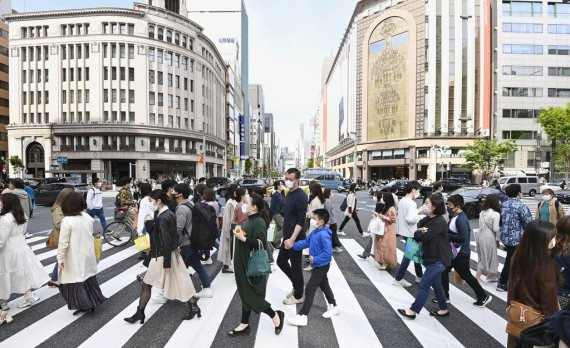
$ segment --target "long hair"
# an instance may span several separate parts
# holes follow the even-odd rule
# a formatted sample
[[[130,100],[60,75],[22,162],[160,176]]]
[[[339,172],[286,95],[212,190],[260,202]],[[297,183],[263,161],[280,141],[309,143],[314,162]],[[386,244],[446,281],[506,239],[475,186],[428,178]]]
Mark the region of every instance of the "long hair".
[[[324,204],[325,202],[325,197],[323,193],[323,191],[320,184],[315,183],[310,186],[310,201],[311,201],[316,197],[318,197],[321,203]]]
[[[15,219],[17,224],[21,225],[27,222],[25,215],[18,196],[14,194],[10,193],[6,193],[1,195],[0,196],[0,200],[2,204],[2,208],[0,212],[0,216],[4,216],[6,214],[11,212]]]
[[[271,219],[269,215],[269,213],[265,207],[265,202],[262,196],[255,192],[250,194],[250,196],[251,204],[257,208],[259,216],[262,217],[266,224],[266,227],[268,227],[271,221]]]
[[[566,215],[559,219],[556,225],[556,245],[554,249],[553,248],[553,253],[556,255],[560,254],[565,256],[570,255],[570,215]]]
[[[68,187],[61,190],[56,198],[55,202],[52,207],[51,210],[52,212],[58,207],[62,208],[61,207],[63,203],[71,193],[75,192],[74,189]]]
[[[500,203],[499,196],[495,194],[491,194],[486,197],[485,200],[482,205],[482,210],[486,210],[491,209],[499,213],[500,213],[501,207]]]
[[[382,196],[382,197],[384,201],[384,205],[381,211],[381,214],[386,214],[390,208],[395,206],[395,202],[392,193],[388,192],[384,192]]]
[[[522,284],[539,283],[546,279],[545,275],[554,272],[559,284],[561,281],[559,273],[548,246],[553,237],[555,237],[556,231],[555,225],[549,222],[535,220],[529,223],[525,229],[520,242],[512,258],[510,271],[512,284],[516,287]]]
[[[161,201],[163,205],[167,206],[168,205],[170,201],[166,192],[160,189],[155,189],[150,193],[149,197],[156,201],[160,200]]]

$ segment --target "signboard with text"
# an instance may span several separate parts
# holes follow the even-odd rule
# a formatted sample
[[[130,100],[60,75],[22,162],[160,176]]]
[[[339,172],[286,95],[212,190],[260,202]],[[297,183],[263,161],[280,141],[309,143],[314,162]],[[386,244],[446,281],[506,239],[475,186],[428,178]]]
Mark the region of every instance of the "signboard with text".
[[[245,142],[245,116],[243,115],[239,115],[239,126],[240,146],[240,159],[244,160],[247,159],[246,147]]]

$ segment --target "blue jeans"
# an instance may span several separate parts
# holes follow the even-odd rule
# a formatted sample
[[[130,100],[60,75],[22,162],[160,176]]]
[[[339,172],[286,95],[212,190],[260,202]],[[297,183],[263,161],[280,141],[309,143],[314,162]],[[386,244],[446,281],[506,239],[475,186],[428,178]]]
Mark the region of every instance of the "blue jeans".
[[[403,257],[401,264],[397,273],[395,277],[395,280],[400,281],[404,276],[408,268],[409,264],[411,260],[405,257]],[[415,272],[416,276],[421,278],[423,275],[423,271],[421,265],[421,264],[414,263]]]
[[[57,282],[58,278],[58,270],[59,272],[58,266],[57,259],[56,261],[53,272],[49,274],[52,282]]]
[[[416,296],[416,298],[410,309],[416,313],[419,314],[427,300],[431,286],[433,287],[440,310],[446,310],[448,308],[444,291],[441,280],[441,274],[447,268],[440,260],[434,263],[427,266],[424,274],[420,283],[419,290]]]
[[[104,232],[107,226],[106,219],[106,217],[105,219],[103,208],[97,208],[99,209],[95,209],[87,210],[87,212],[91,217],[95,217],[95,216],[99,218],[103,230]]]
[[[200,255],[191,249],[190,245],[180,247],[180,252],[183,259],[187,264],[190,263],[197,273],[200,279],[203,288],[210,288],[210,281],[208,275],[203,266],[200,259]]]

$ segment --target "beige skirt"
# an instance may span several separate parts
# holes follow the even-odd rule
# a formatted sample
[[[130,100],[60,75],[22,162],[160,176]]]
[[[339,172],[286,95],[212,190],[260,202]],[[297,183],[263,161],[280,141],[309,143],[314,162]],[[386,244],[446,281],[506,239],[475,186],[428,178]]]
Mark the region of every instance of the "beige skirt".
[[[183,260],[179,252],[175,251],[172,254],[171,268],[169,272],[166,272],[163,267],[163,257],[151,258],[146,274],[143,280],[145,283],[157,288],[165,290],[163,295],[168,299],[173,300],[178,300],[182,302],[186,302],[190,300],[196,292]]]

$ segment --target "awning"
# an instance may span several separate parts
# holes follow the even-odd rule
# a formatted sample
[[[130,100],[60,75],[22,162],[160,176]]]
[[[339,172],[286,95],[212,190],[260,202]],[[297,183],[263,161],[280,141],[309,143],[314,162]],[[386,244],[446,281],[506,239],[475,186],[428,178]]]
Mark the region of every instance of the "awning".
[[[47,173],[58,174],[90,174],[101,173],[105,173],[105,171],[103,170],[46,170]]]

